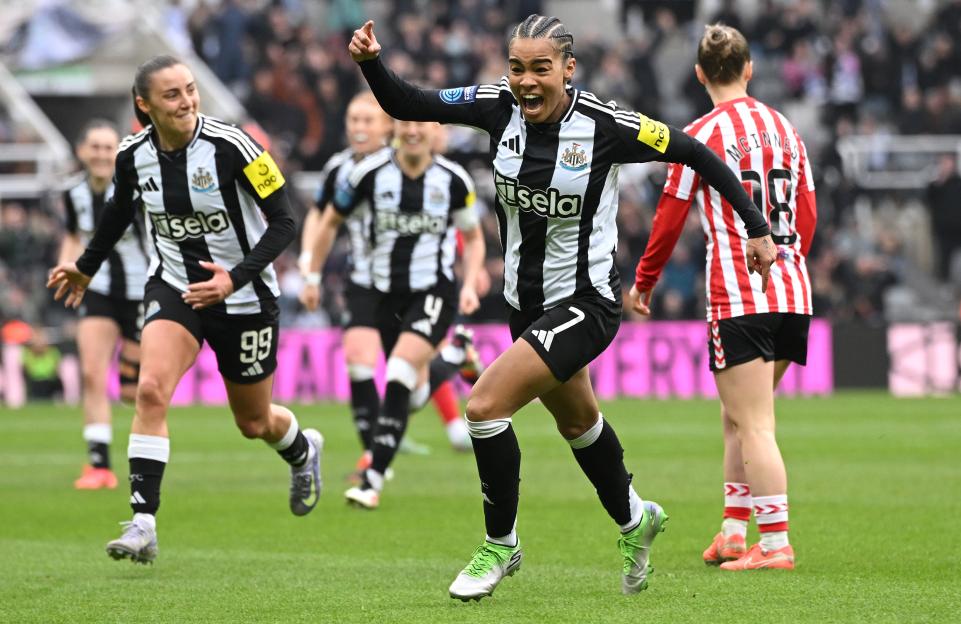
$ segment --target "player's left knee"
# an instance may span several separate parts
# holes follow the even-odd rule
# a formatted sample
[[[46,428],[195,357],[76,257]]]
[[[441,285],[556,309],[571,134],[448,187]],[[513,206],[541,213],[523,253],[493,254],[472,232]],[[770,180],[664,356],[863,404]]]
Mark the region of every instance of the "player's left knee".
[[[387,360],[386,373],[386,379],[388,383],[393,382],[399,383],[412,391],[416,389],[418,380],[418,371],[411,363],[404,359],[396,356],[392,356]]]

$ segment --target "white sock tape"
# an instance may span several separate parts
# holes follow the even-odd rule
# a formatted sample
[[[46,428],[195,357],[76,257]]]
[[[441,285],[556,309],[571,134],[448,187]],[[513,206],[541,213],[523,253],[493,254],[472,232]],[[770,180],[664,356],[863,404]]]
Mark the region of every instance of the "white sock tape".
[[[128,446],[128,458],[140,458],[158,461],[165,463],[169,462],[170,447],[169,442],[169,438],[164,437],[139,434],[130,434]]]

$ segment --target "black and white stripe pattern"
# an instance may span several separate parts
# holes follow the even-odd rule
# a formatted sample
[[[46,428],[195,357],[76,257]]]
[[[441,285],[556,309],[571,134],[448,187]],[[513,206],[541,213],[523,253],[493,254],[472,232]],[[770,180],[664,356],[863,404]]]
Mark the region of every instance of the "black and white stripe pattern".
[[[642,144],[635,140],[639,127],[639,116],[601,102],[590,93],[573,90],[571,105],[559,124],[540,126],[526,123],[512,96],[500,99],[511,106],[510,117],[500,133],[491,133],[497,194],[496,210],[501,220],[502,240],[505,252],[505,298],[516,310],[547,309],[575,296],[598,295],[612,301],[619,301],[620,285],[614,262],[616,241],[617,179],[619,163],[651,158],[650,154],[639,154]],[[496,90],[503,95],[503,87]]]
[[[371,256],[369,237],[371,222],[371,212],[364,206],[354,210],[346,220],[346,224],[350,246],[350,260],[351,270],[349,278],[354,283],[365,288],[374,286],[370,268]],[[325,164],[322,172],[323,180],[316,199],[317,209],[324,210],[327,204],[333,201],[335,189],[347,184],[348,178],[359,158],[354,149],[348,148],[332,156]]]
[[[211,117],[201,115],[193,139],[184,149],[171,153],[160,152],[150,137],[150,128],[123,140],[118,155],[118,173],[128,176],[124,187],[135,189],[143,203],[146,228],[152,239],[157,252],[149,266],[149,274],[158,276],[179,291],[185,291],[188,284],[209,279],[210,273],[198,266],[200,261],[213,262],[229,270],[241,262],[265,232],[267,224],[257,204],[245,184],[243,169],[264,152],[261,147],[242,130]],[[212,309],[231,314],[254,314],[262,311],[261,302],[272,302],[280,293],[274,269],[269,265],[258,276]]]
[[[149,259],[142,226],[135,222],[129,226],[105,262],[91,280],[89,289],[102,295],[134,301],[142,301]],[[85,248],[92,237],[101,216],[105,204],[113,195],[114,187],[111,183],[103,193],[94,193],[86,179],[64,193],[67,231],[77,236]]]
[[[426,290],[442,280],[454,281],[453,266],[456,254],[455,223],[464,230],[476,226],[477,220],[473,205],[474,187],[472,180],[463,168],[439,155],[420,178],[412,179],[404,175],[394,158],[394,150],[384,149],[359,162],[350,173],[347,186],[338,191],[335,208],[345,216],[358,209],[369,210],[371,215],[368,241],[371,249],[371,270],[374,287],[382,292],[413,291]]]

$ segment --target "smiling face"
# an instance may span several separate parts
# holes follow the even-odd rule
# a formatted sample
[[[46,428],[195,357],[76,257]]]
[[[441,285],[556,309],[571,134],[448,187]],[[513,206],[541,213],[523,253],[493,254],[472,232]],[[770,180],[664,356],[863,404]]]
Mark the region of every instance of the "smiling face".
[[[434,122],[423,122],[397,121],[395,125],[395,136],[398,142],[398,153],[401,157],[417,159],[430,156],[438,124]]]
[[[106,127],[95,127],[88,130],[82,141],[76,146],[76,155],[90,176],[95,179],[102,180],[109,180],[113,175],[119,139],[116,132],[112,128]]]
[[[576,63],[573,57],[565,59],[563,54],[556,49],[554,43],[548,38],[518,38],[512,40],[509,50],[509,84],[526,120],[533,123],[551,123],[559,121],[566,110],[570,100],[566,85],[572,78]]]
[[[188,68],[180,63],[154,72],[150,77],[150,86],[147,95],[140,94],[137,98],[137,106],[150,116],[151,120],[161,137],[191,137],[196,127],[199,104],[199,95],[194,78]]]
[[[347,136],[350,147],[359,154],[369,154],[384,146],[392,129],[392,120],[379,106],[373,98],[358,98],[351,102],[347,109],[345,123]]]

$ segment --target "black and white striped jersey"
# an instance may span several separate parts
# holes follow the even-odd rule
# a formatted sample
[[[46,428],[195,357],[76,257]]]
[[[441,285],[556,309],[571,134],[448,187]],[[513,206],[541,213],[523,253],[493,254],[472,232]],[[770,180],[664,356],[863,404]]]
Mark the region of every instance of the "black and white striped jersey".
[[[356,210],[366,210],[370,214],[368,241],[371,250],[370,265],[374,288],[383,292],[423,291],[443,280],[454,282],[453,264],[456,256],[456,229],[467,231],[477,226],[478,220],[474,207],[475,193],[472,179],[460,165],[438,155],[420,177],[412,179],[405,175],[396,161],[393,148],[384,148],[362,160],[354,166],[345,184],[335,189],[334,208],[346,217]]]
[[[275,272],[270,264],[289,243],[294,234],[293,219],[284,187],[284,178],[271,157],[246,133],[237,127],[201,114],[193,137],[186,147],[174,152],[164,152],[158,149],[152,126],[121,141],[117,158],[114,199],[117,221],[134,217],[134,201],[139,198],[143,206],[146,230],[156,250],[148,271],[149,275],[158,277],[182,293],[189,284],[209,280],[212,274],[198,264],[202,261],[213,262],[229,270],[235,289],[228,299],[210,309],[229,314],[254,314],[262,311],[261,302],[273,302],[280,293]],[[116,231],[101,235],[103,224],[76,266],[85,273],[100,262],[115,240]]]
[[[572,297],[600,296],[613,301],[620,301],[620,283],[614,259],[617,240],[618,174],[619,164],[657,160],[690,164],[731,201],[739,213],[744,212],[749,235],[756,236],[769,232],[766,222],[729,169],[704,146],[682,132],[635,112],[620,109],[612,102],[604,103],[591,93],[572,88],[570,105],[559,123],[537,124],[526,122],[505,76],[500,83],[440,90],[421,90],[401,80],[377,58],[359,64],[382,108],[393,118],[470,125],[489,132],[496,196],[495,205],[505,257],[504,294],[509,304],[519,310],[548,309]]]
[[[345,220],[350,246],[350,281],[365,288],[372,288],[373,282],[370,266],[370,258],[369,234],[371,222],[371,212],[364,206],[357,206]],[[351,147],[333,155],[326,163],[322,171],[323,180],[316,199],[316,207],[322,212],[329,203],[333,202],[336,189],[339,185],[345,185],[349,175],[358,161],[358,155]]]
[[[142,301],[144,293],[149,257],[142,224],[134,221],[126,230],[88,286],[90,290],[109,297],[134,301]],[[85,179],[64,193],[65,221],[66,230],[79,238],[82,245],[86,246],[91,239],[107,202],[113,194],[115,186],[111,183],[103,193],[96,193],[90,188],[89,180]]]

